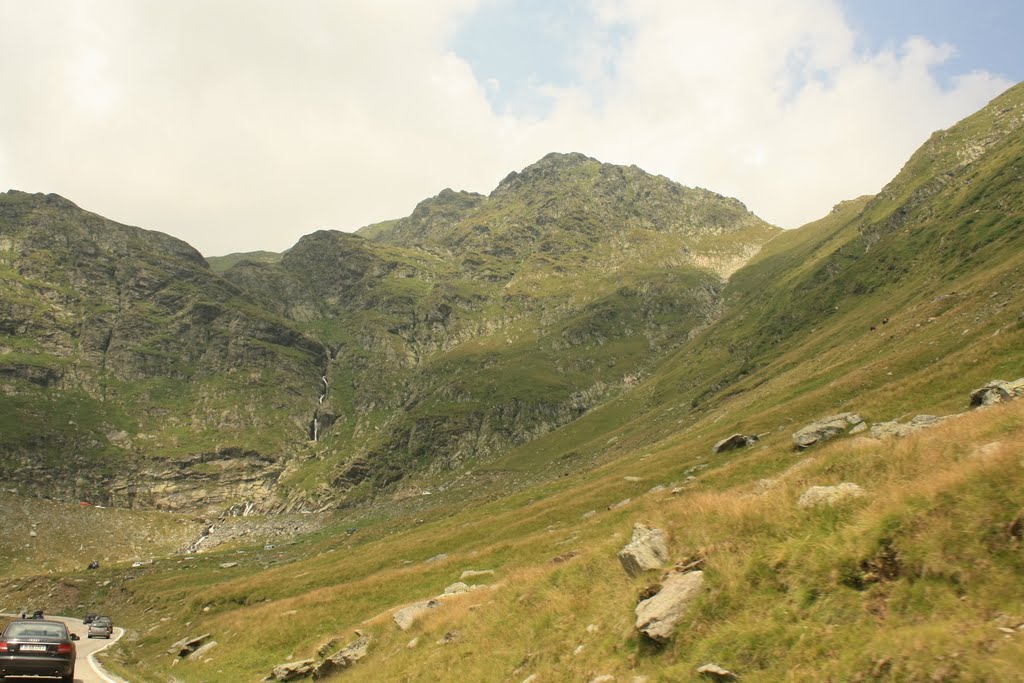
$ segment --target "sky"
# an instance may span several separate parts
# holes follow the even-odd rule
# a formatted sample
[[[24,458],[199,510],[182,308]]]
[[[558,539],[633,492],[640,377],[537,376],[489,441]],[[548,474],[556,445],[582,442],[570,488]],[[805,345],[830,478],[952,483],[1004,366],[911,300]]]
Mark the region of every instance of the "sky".
[[[281,252],[315,229],[347,230],[409,214],[417,203],[447,187],[487,193],[506,175],[552,152],[581,152],[605,162],[634,165],[682,183],[737,197],[763,219],[788,229],[821,217],[839,201],[879,191],[933,131],[948,127],[1024,78],[1024,55],[1017,32],[1024,23],[1024,3],[1012,0],[430,0],[0,0],[0,188],[59,194],[112,220],[173,234],[208,256],[263,249]]]

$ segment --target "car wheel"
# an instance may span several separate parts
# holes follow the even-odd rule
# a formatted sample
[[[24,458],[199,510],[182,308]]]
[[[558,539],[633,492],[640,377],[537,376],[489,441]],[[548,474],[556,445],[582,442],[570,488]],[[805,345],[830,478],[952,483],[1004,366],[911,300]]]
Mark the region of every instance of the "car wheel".
[[[61,679],[62,683],[74,683],[74,672],[72,672],[66,676],[62,676]]]

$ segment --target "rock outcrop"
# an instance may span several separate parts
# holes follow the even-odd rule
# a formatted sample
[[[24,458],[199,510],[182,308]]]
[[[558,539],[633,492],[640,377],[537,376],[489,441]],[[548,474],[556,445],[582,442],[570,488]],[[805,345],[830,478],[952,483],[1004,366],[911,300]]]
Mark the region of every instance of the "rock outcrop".
[[[845,433],[851,428],[863,423],[863,419],[857,414],[848,412],[820,419],[802,428],[792,435],[794,446],[798,449],[805,449],[815,444],[828,440]]]
[[[1024,396],[1024,377],[1013,381],[994,380],[971,392],[969,397],[971,407],[979,407],[992,405],[1016,399]]]
[[[910,422],[902,423],[896,420],[872,424],[870,428],[870,435],[874,438],[899,438],[922,429],[940,424],[948,418],[930,415],[917,415]]]
[[[834,486],[812,486],[803,493],[798,500],[798,507],[806,509],[815,507],[830,506],[855,498],[861,497],[866,494],[859,485],[847,481]]]

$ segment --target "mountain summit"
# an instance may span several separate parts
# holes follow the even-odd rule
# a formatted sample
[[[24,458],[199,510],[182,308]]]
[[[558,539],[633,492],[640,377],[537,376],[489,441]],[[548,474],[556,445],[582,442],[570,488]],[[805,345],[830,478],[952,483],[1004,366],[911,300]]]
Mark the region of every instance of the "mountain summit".
[[[349,234],[326,230],[307,235],[279,258],[235,259],[220,278],[191,247],[165,236],[119,225],[78,209],[65,200],[8,193],[0,202],[8,277],[19,295],[5,300],[12,320],[25,320],[8,333],[4,368],[12,418],[32,428],[3,445],[9,456],[23,459],[40,447],[52,462],[69,446],[95,455],[76,461],[76,486],[30,485],[53,496],[178,509],[246,502],[261,510],[301,510],[374,494],[416,473],[447,471],[485,462],[583,415],[625,391],[663,355],[716,315],[723,280],[778,232],[735,201],[629,167],[609,165],[578,154],[552,154],[504,180],[489,196],[446,190],[420,203],[410,216]],[[74,417],[60,420],[43,410],[43,391],[74,399]],[[213,496],[207,487],[221,477],[234,483]],[[115,495],[133,478],[130,500]],[[232,464],[210,469],[211,459]]]

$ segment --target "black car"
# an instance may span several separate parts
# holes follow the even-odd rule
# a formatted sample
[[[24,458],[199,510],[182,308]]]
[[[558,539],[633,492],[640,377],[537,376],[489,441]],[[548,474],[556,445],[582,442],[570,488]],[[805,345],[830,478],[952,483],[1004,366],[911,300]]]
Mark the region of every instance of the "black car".
[[[87,613],[83,620],[83,625],[87,625],[91,623],[99,616],[95,613]]]
[[[74,679],[76,652],[75,642],[79,636],[70,633],[64,623],[50,620],[33,619],[12,621],[0,636],[0,677],[22,675],[53,676],[59,677],[66,683],[72,683]]]

